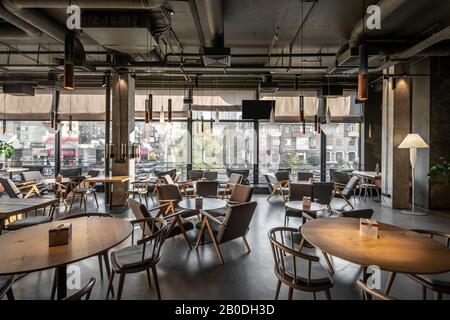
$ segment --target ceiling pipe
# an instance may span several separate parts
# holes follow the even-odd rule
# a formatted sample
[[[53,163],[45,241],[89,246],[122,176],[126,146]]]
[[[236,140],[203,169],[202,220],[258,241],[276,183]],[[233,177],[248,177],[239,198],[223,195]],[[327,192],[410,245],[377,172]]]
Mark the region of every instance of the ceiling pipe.
[[[157,8],[164,4],[165,0],[109,0],[107,1],[95,0],[29,0],[7,0],[11,5],[18,9],[33,8],[66,8],[70,5],[77,5],[84,9],[100,9],[104,8],[111,9],[152,9]]]
[[[10,12],[2,5],[0,3],[0,18],[4,20],[13,25],[24,32],[21,34],[16,31],[6,29],[6,28],[2,27],[1,32],[0,38],[4,39],[12,37],[17,38],[23,38],[27,37],[34,38],[38,38],[42,36],[42,32],[28,23],[27,23]]]
[[[404,0],[382,0],[377,4],[381,10],[381,25],[387,19],[393,16],[402,7],[406,5],[410,5],[412,1]],[[350,48],[356,48],[370,31],[366,28],[365,24],[369,16],[366,14],[357,24],[353,30],[350,37],[349,44]]]
[[[208,29],[211,37],[210,41],[212,47],[224,47],[224,14],[223,16],[224,8],[224,4],[223,0],[202,0],[206,13]]]
[[[15,27],[9,24],[0,27],[0,39],[3,40],[9,40],[26,39],[30,39],[30,36],[22,30]]]
[[[201,46],[204,47],[206,46],[205,38],[201,24],[199,15],[195,0],[188,0],[191,13],[196,28],[197,36]]]

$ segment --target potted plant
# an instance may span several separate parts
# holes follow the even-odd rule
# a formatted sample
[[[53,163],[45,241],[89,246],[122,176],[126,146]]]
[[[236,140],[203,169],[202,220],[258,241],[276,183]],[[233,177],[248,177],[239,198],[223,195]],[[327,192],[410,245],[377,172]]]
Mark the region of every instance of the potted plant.
[[[431,167],[428,175],[430,186],[430,209],[450,209],[450,197],[448,196],[450,192],[450,162],[442,158],[441,157],[441,162],[436,164]]]
[[[0,156],[4,156],[5,162],[5,168],[7,164],[11,159],[12,159],[14,151],[14,147],[11,143],[1,142],[0,143]]]

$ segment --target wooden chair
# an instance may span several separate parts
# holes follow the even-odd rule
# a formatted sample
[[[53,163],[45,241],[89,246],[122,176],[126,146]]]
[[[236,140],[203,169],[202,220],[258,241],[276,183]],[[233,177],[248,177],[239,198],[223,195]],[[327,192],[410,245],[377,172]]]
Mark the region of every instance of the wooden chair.
[[[98,258],[100,277],[103,282],[103,262],[105,263],[105,267],[108,279],[109,279],[110,275],[110,270],[111,270],[108,250],[98,254]],[[98,213],[91,213],[87,214],[79,214],[63,217],[57,221],[63,221],[73,219],[83,218],[88,217],[86,218],[94,217],[113,218],[113,216],[108,214]],[[57,284],[57,275],[55,271],[53,279],[51,293],[51,300],[55,299]],[[95,285],[95,280],[94,283]]]
[[[59,183],[55,183],[57,190],[57,195],[61,197],[65,206],[66,211],[67,209],[67,201],[70,201],[70,205],[69,212],[71,212],[73,207],[73,203],[78,199],[80,200],[80,210],[84,204],[84,210],[86,214],[87,208],[88,197],[91,193],[93,195],[98,209],[99,207],[98,200],[95,187],[93,187],[83,178],[81,179],[71,179],[69,183],[66,185]]]
[[[161,218],[147,218],[147,219],[131,221],[133,225],[143,225],[142,239],[137,241],[135,246],[133,237],[131,246],[126,248],[115,251],[111,253],[112,271],[106,298],[108,299],[110,290],[112,290],[115,273],[119,275],[119,281],[117,295],[117,300],[121,299],[126,274],[136,273],[146,271],[147,275],[148,284],[151,290],[151,286],[150,269],[152,272],[158,299],[161,300],[161,295],[157,275],[156,265],[160,261],[161,255],[161,249],[164,242],[164,238],[167,226],[167,222]]]
[[[15,276],[0,276],[0,300],[6,295],[8,300],[15,300],[13,292],[11,287],[14,281]]]
[[[137,181],[131,183],[132,187],[132,189],[127,191],[126,195],[128,199],[131,195],[133,199],[137,196],[138,196],[140,202],[142,202],[142,197],[144,197],[146,205],[148,206],[148,193],[150,181],[149,177],[145,179]]]
[[[334,185],[333,198],[337,197],[343,199],[347,204],[349,206],[354,210],[355,209],[351,202],[350,201],[351,197],[355,195],[357,187],[358,187],[360,180],[360,178],[356,176],[353,176],[350,180],[345,187],[336,184]]]
[[[363,281],[359,280],[358,279],[357,284],[363,291],[363,296],[364,300],[368,300],[372,297],[375,297],[381,300],[389,301],[390,300],[396,300],[395,298],[391,297],[380,291],[375,289],[370,289]]]
[[[299,183],[290,183],[289,190],[289,194],[288,201],[302,201],[304,197],[311,197],[312,199],[313,193],[313,185],[309,184]],[[284,226],[286,227],[289,223],[289,218],[303,218],[303,211],[297,211],[286,208],[285,213]]]
[[[266,174],[264,176],[269,189],[270,194],[268,198],[267,197],[268,202],[272,197],[276,197],[281,196],[283,200],[283,203],[287,201],[289,189],[285,186],[284,181],[278,181],[278,180],[274,174]]]
[[[52,187],[49,185],[45,184],[41,182],[43,179],[42,175],[40,171],[28,171],[24,172],[20,172],[22,183],[30,184],[35,184],[38,189],[40,194],[45,194],[51,191],[52,191]]]
[[[218,192],[219,195],[222,196],[222,199],[228,198],[232,193],[234,186],[241,184],[243,180],[243,175],[238,174],[236,173],[232,173],[229,178],[228,182],[224,184],[220,185],[220,188]]]
[[[10,179],[0,178],[0,182],[3,187],[5,192],[7,193],[10,198],[14,198],[25,199],[36,197],[41,197],[42,195],[39,190],[38,186],[35,183],[31,182],[22,183],[17,185]]]
[[[275,264],[274,268],[275,274],[278,280],[275,299],[278,300],[281,284],[285,284],[289,288],[288,293],[288,299],[292,301],[293,289],[305,292],[312,292],[315,300],[317,292],[325,292],[327,299],[331,300],[331,294],[330,290],[333,286],[333,281],[329,272],[321,266],[319,257],[306,254],[299,251],[295,248],[294,235],[299,231],[296,229],[283,227],[272,229],[268,235],[270,241]]]
[[[227,206],[251,202],[252,200],[253,191],[253,187],[238,184],[234,186],[233,190],[227,202]],[[220,209],[219,209],[208,211],[208,213],[215,217],[224,216],[225,216],[227,212],[227,208],[222,208]]]
[[[195,191],[195,189],[191,187],[190,188],[190,183],[185,182],[185,183],[180,182],[180,183],[175,182],[170,175],[165,175],[163,178],[164,182],[169,185],[177,185],[179,188],[182,194],[189,195],[194,195]]]
[[[330,213],[332,212],[331,203],[333,198],[334,184],[335,183],[329,182],[315,182],[313,185],[313,200],[319,204],[327,206]],[[312,217],[315,218],[317,217]]]
[[[372,219],[374,212],[374,210],[370,209],[363,209],[359,210],[355,210],[351,211],[341,212],[339,216],[342,217],[347,218],[366,219]]]
[[[196,195],[204,198],[217,197],[218,193],[219,186],[219,182],[215,181],[199,181],[197,182],[196,183]]]
[[[206,179],[208,181],[216,181],[218,178],[218,172],[214,171],[206,171],[202,173],[204,174],[203,175],[202,178]]]
[[[251,220],[255,211],[257,203],[255,202],[254,202],[230,206],[225,217],[223,219],[214,217],[208,213],[204,212],[200,232],[196,244],[196,248],[197,250],[203,236],[203,233],[207,230],[210,238],[212,241],[221,264],[224,264],[224,260],[219,246],[224,243],[240,238],[242,238],[249,254],[251,251],[246,238]]]
[[[164,218],[168,225],[168,227],[165,238],[164,240],[175,237],[181,234],[186,235],[185,239],[187,242],[190,249],[191,249],[191,244],[185,232],[192,230],[194,227],[193,223],[190,221],[182,218],[183,211],[168,214],[165,210],[170,204],[165,204],[157,207],[149,208],[142,204],[132,199],[128,199],[128,204],[137,220],[144,220],[151,217],[158,218]],[[142,230],[144,230],[144,226],[142,222],[140,226]],[[151,212],[156,212],[156,214],[152,216]]]
[[[203,177],[204,171],[202,170],[189,170],[188,173],[188,179],[192,181],[197,181],[202,179]]]
[[[450,272],[432,275],[421,275],[409,274],[408,276],[412,279],[417,282],[422,286],[423,292],[423,300],[427,300],[427,291],[428,289],[435,293],[435,300],[442,300],[443,294],[450,294]],[[431,239],[443,240],[448,249],[450,246],[450,234],[446,233],[432,231],[422,230],[414,230],[415,232],[431,237]]]
[[[76,301],[80,301],[84,299],[85,300],[89,300],[93,287],[95,286],[96,280],[95,278],[91,278],[87,285],[77,292],[70,296],[62,300]]]
[[[297,175],[297,180],[300,182],[304,182],[309,181],[314,178],[314,174],[310,172],[298,172]]]

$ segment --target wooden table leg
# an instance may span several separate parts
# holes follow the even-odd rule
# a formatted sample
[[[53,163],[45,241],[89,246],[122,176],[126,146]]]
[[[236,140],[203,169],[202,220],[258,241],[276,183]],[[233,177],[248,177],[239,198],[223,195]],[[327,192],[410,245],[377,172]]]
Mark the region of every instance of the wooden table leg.
[[[57,277],[57,300],[61,300],[67,297],[67,266],[65,265],[57,268],[56,267]]]
[[[366,283],[367,283],[368,279],[369,279],[370,275],[367,271],[368,271],[368,268],[367,267],[363,267],[362,275],[363,279],[363,282]],[[372,296],[371,295],[367,295],[367,300],[372,300]],[[364,298],[364,292],[362,294],[363,296],[363,300]]]
[[[112,183],[108,183],[109,187],[109,199],[110,197],[109,201],[110,211],[112,211],[113,207],[113,185]]]

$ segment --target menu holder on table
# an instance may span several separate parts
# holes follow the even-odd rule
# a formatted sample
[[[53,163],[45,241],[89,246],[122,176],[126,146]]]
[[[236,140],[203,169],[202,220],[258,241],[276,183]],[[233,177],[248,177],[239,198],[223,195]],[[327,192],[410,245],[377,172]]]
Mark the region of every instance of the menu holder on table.
[[[364,219],[360,219],[360,234],[362,237],[366,237],[375,239],[379,239],[379,226],[378,222],[374,220]]]
[[[303,197],[303,210],[306,211],[310,210],[311,208],[311,204],[312,202],[311,197]]]
[[[56,228],[49,229],[49,247],[53,247],[66,245],[70,242],[72,234],[72,224],[70,223],[59,224]]]
[[[203,198],[201,197],[196,197],[195,200],[195,205],[196,209],[200,210],[201,209],[203,208]]]

